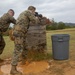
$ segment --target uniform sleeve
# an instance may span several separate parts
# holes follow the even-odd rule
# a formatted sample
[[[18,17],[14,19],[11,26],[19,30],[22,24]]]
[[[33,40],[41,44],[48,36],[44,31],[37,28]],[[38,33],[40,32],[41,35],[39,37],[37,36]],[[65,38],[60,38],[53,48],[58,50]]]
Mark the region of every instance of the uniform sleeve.
[[[37,23],[37,19],[36,18],[32,13],[28,13],[28,17],[30,21],[34,24],[36,24]]]
[[[16,24],[16,19],[15,18],[11,16],[10,19],[10,21],[14,24]]]

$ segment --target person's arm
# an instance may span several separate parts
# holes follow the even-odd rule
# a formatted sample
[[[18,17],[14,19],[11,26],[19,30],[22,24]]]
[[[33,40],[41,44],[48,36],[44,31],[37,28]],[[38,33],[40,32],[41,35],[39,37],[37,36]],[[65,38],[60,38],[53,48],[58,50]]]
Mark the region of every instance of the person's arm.
[[[16,19],[14,17],[10,16],[10,21],[14,24],[16,24]]]
[[[13,17],[11,18],[10,19],[13,24],[16,24],[16,21],[14,17]]]
[[[37,22],[37,18],[36,20],[35,14],[34,16],[31,12],[27,12],[27,15],[30,21],[34,24],[38,23]]]

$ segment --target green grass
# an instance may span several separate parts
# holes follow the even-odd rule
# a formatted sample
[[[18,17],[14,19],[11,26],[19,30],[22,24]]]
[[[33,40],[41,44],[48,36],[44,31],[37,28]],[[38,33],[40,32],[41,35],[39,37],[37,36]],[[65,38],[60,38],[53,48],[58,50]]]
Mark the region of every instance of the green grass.
[[[14,42],[10,40],[11,39],[7,36],[4,36],[4,37],[6,44],[6,45],[3,52],[0,56],[0,58],[5,59],[6,58],[10,58],[12,55],[14,48]]]
[[[75,58],[74,59],[75,52],[74,47],[75,49],[74,45],[75,47],[75,28],[71,28],[71,29],[57,30],[47,31],[46,35],[47,37],[47,53],[50,53],[47,55],[48,59],[50,55],[51,57],[52,51],[52,46],[51,35],[56,34],[69,34],[70,36],[70,58],[74,60]],[[6,42],[6,46],[2,55],[0,55],[0,59],[1,57],[3,59],[12,57],[13,52],[14,48],[14,42],[10,40],[8,36],[4,36],[5,42]],[[36,57],[36,59],[37,59],[40,58],[38,59],[43,58],[43,54],[42,56],[38,54]],[[38,57],[38,58],[37,58],[37,57]]]

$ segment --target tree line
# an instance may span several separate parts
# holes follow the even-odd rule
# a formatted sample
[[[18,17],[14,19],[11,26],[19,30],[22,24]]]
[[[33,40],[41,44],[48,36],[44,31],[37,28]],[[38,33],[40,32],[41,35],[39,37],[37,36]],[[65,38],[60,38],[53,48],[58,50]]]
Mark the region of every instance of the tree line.
[[[69,28],[75,28],[75,26],[69,25],[67,25],[63,22],[55,22],[53,21],[52,23],[46,26],[46,30],[57,30]]]
[[[75,25],[67,25],[63,22],[59,22],[51,21],[51,23],[48,23],[46,26],[46,30],[59,30],[69,28],[75,28]],[[6,32],[2,33],[7,36],[9,35],[9,31],[13,28],[10,26],[8,30]]]

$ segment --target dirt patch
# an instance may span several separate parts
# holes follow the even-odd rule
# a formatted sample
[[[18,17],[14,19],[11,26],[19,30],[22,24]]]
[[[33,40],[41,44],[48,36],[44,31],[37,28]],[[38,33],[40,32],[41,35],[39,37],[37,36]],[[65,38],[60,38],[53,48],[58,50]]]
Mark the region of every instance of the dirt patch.
[[[37,62],[32,62],[28,64],[22,65],[20,65],[17,67],[19,71],[20,71],[24,74],[32,74],[30,73],[35,74],[42,72],[43,71],[44,71],[49,68],[49,65],[47,61],[35,61]],[[5,75],[9,75],[10,73],[11,65],[9,64],[4,64],[3,66],[2,64],[0,71],[0,75],[3,75],[1,74]]]
[[[4,75],[3,74],[0,70],[0,75]]]
[[[20,71],[24,74],[22,75],[75,75],[75,61],[69,60],[55,61],[57,60],[50,60],[49,62],[45,61],[34,61],[28,64],[22,65],[20,63],[18,67],[17,67],[19,71]],[[10,73],[11,65],[9,64],[5,64],[1,66],[0,71],[0,75],[10,75]]]
[[[33,62],[28,65],[23,65],[21,66],[23,70],[23,73],[27,74],[30,73],[38,73],[44,71],[50,67],[48,63],[45,61],[39,61],[37,62]]]
[[[7,65],[2,65],[1,68],[0,72],[4,75],[10,75],[10,73],[11,65],[9,64],[5,64]],[[21,68],[19,66],[18,69],[19,70],[22,72]]]

